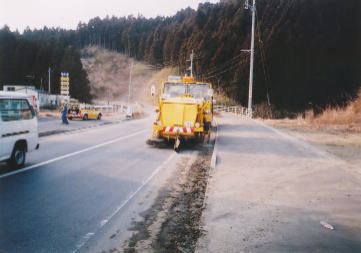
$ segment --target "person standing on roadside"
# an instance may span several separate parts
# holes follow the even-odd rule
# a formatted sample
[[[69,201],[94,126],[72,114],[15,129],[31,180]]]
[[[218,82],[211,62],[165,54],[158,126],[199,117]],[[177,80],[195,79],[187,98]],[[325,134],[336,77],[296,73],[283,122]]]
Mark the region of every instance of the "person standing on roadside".
[[[68,109],[66,102],[65,104],[64,102],[62,114],[61,119],[62,117],[62,123],[65,124],[69,124],[67,117]]]

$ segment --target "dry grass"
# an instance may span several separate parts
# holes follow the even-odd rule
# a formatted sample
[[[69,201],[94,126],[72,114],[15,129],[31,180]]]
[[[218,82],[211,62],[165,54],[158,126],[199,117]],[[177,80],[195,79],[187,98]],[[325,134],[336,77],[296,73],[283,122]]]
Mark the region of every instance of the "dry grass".
[[[310,123],[318,127],[329,126],[333,126],[337,128],[341,128],[347,130],[361,132],[361,91],[358,98],[352,102],[345,108],[329,108],[323,111],[321,115],[314,117],[311,113],[306,118]]]
[[[314,115],[313,111],[311,110],[299,115],[295,119],[291,119],[287,118],[278,120],[267,120],[267,122],[273,125],[290,129],[298,129],[302,128],[317,129],[330,132],[340,132],[361,133],[361,92],[360,90],[358,98],[353,101],[349,103],[349,105],[343,108],[329,108],[325,109],[322,113],[318,115]]]
[[[216,93],[215,91],[214,97],[216,101],[216,104],[230,106],[235,106],[240,104],[235,100],[230,98],[226,95],[226,94],[221,91],[217,91]]]
[[[345,130],[355,132],[361,132],[361,90],[359,93],[359,97],[350,103],[347,107],[343,108],[328,108],[324,110],[321,114],[316,116],[311,112],[307,112],[304,121],[311,126],[318,128],[324,128],[338,130]],[[301,121],[300,115],[297,119],[297,121]]]

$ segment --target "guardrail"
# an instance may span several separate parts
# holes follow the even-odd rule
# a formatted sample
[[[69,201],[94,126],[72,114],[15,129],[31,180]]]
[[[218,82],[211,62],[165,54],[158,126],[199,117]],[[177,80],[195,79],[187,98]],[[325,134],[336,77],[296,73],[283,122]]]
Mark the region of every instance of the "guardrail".
[[[239,115],[248,116],[248,109],[244,107],[240,106],[234,106],[218,105],[214,105],[213,110],[219,112],[226,112],[233,113]]]

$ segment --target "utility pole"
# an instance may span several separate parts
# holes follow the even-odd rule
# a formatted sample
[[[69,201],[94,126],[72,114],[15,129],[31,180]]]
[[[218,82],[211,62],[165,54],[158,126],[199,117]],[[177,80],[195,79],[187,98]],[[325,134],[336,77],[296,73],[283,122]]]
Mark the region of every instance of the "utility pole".
[[[194,52],[193,49],[190,57],[190,60],[191,64],[190,69],[191,73],[191,77],[193,77],[193,64],[194,56]]]
[[[194,50],[192,50],[192,53],[190,55],[190,60],[186,60],[190,62],[190,66],[188,70],[190,71],[190,77],[193,77],[193,69],[194,55]]]
[[[249,84],[249,90],[248,109],[248,115],[251,119],[252,117],[252,102],[253,84],[254,56],[254,42],[255,22],[256,2],[256,0],[253,0],[253,2],[252,6],[249,6],[248,1],[249,0],[247,0],[245,6],[246,9],[251,8],[252,16],[252,25],[251,40],[250,59],[250,65]]]
[[[48,91],[50,95],[51,92],[51,69],[49,66],[48,73]]]
[[[128,95],[128,104],[130,104],[131,94],[131,89],[132,77],[133,61],[132,59],[130,66],[130,71],[129,80]]]

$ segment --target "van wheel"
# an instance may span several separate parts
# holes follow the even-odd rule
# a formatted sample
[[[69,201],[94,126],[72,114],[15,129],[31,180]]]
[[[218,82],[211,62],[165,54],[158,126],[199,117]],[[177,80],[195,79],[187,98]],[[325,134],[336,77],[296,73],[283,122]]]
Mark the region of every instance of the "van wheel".
[[[25,162],[26,158],[26,153],[25,148],[19,145],[17,145],[15,146],[10,159],[9,162],[9,164],[12,168],[17,169],[24,167]]]
[[[101,116],[102,118],[101,114],[98,114],[97,120],[101,120]]]
[[[86,113],[83,117],[83,120],[88,120],[88,115]]]

